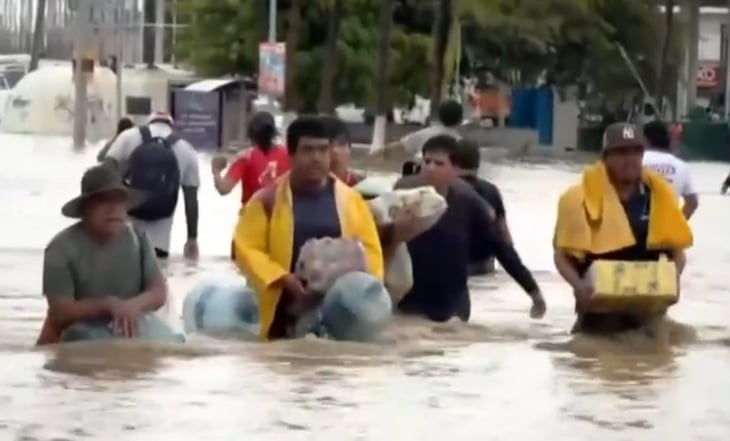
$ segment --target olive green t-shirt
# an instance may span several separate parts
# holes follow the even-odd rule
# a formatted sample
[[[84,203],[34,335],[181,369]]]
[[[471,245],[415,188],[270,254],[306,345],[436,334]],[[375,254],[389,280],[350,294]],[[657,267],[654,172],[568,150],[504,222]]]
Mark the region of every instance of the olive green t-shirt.
[[[134,228],[130,223],[119,236],[107,243],[100,243],[92,239],[79,222],[59,232],[50,242],[45,249],[43,268],[43,295],[80,300],[112,296],[127,299],[137,296],[148,287],[151,282],[162,274],[153,250],[145,234]]]

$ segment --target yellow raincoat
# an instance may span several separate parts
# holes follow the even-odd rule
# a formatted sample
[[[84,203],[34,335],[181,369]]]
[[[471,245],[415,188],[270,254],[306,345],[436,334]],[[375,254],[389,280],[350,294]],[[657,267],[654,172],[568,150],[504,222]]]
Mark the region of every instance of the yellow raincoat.
[[[606,173],[605,166],[600,162],[585,169],[581,183],[568,189],[560,198],[553,247],[582,260],[588,254],[597,255],[611,252],[635,245],[636,241],[619,198]],[[659,175],[644,167],[641,180],[650,188],[650,209],[648,226],[647,249],[682,250],[691,246],[693,241],[692,231],[676,201],[676,197],[672,187]]]
[[[274,319],[282,288],[275,283],[290,272],[293,242],[293,228],[294,224],[291,192],[288,174],[281,177],[274,186],[273,201],[264,201],[263,190],[254,195],[246,205],[240,217],[234,233],[235,256],[237,265],[258,296],[260,326],[259,331],[260,338],[267,339]],[[343,237],[360,240],[364,248],[369,272],[382,281],[384,274],[383,254],[376,226],[368,205],[359,193],[333,177],[335,181],[335,197]],[[267,207],[268,202],[273,202]]]

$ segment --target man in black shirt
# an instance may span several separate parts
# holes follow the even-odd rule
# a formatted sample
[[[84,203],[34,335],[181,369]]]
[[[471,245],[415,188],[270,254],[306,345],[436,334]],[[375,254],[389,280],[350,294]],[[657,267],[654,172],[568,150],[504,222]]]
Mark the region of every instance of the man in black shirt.
[[[412,289],[397,306],[402,313],[420,315],[434,321],[446,321],[456,316],[466,322],[470,315],[470,301],[468,285],[469,263],[495,255],[502,266],[521,286],[532,299],[531,317],[539,318],[545,314],[546,306],[537,284],[529,271],[523,264],[512,246],[504,240],[490,216],[488,206],[471,187],[458,177],[453,161],[456,151],[456,140],[448,135],[439,135],[428,140],[423,146],[423,168],[418,175],[401,178],[396,184],[395,189],[432,185],[446,200],[449,207],[433,228],[412,238],[399,227],[409,225],[408,219],[399,219],[391,230],[383,232],[384,253],[392,253],[398,243],[406,240],[412,263],[414,283]]]
[[[513,243],[510,231],[506,221],[506,212],[501,194],[497,186],[490,182],[477,176],[478,175],[481,159],[478,145],[470,139],[462,138],[457,141],[457,149],[454,159],[454,164],[460,177],[470,185],[482,199],[486,201],[494,210],[496,224],[505,241],[511,244]],[[494,271],[494,257],[492,256],[484,260],[475,262],[470,265],[470,275],[480,275],[489,273]]]

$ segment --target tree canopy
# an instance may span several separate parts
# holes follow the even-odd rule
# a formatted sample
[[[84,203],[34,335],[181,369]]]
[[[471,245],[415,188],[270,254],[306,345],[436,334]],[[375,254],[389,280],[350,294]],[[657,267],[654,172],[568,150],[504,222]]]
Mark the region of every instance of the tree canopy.
[[[649,88],[653,88],[660,61],[663,20],[656,0],[449,0],[451,11],[444,82],[453,79],[456,50],[461,54],[460,74],[478,76],[486,74],[509,84],[530,85],[545,81],[560,86],[580,84],[587,85],[606,97],[623,95],[638,88],[617,47],[617,43],[624,47]],[[336,102],[369,106],[374,103],[380,2],[376,0],[344,0],[337,18],[336,58],[327,57],[328,26],[334,0],[308,0],[302,3],[301,22],[295,48],[287,47],[287,67],[293,69],[295,88],[297,110],[312,111],[316,109],[322,83],[320,76],[326,63],[336,63],[334,79],[331,85]],[[267,38],[268,2],[244,0],[178,0],[178,20],[190,24],[181,33],[177,45],[178,57],[204,75],[257,74],[258,44]],[[394,106],[408,104],[416,94],[428,97],[432,83],[434,28],[439,0],[396,0],[393,14],[388,95]],[[282,42],[288,27],[288,12],[293,0],[279,0],[277,34]],[[680,51],[672,50],[668,66],[677,66]]]

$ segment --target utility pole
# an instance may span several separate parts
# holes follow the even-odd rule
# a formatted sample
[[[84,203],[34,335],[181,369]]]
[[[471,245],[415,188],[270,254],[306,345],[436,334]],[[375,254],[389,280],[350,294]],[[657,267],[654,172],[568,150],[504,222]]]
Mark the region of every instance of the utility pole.
[[[37,0],[36,6],[36,12],[34,24],[34,31],[31,52],[31,56],[29,70],[31,72],[37,69],[43,46],[43,42],[45,23],[46,10],[47,0]]]
[[[87,132],[88,112],[87,79],[87,73],[93,72],[93,60],[87,60],[86,57],[89,56],[90,49],[93,45],[91,27],[91,13],[92,7],[91,0],[77,0],[77,10],[75,14],[75,25],[76,29],[74,57],[74,74],[75,88],[74,111],[73,144],[76,149],[82,149],[85,145]],[[91,67],[87,64],[92,62]]]
[[[277,31],[276,27],[277,23],[277,0],[269,0],[269,13],[268,36],[268,43],[276,43]]]

